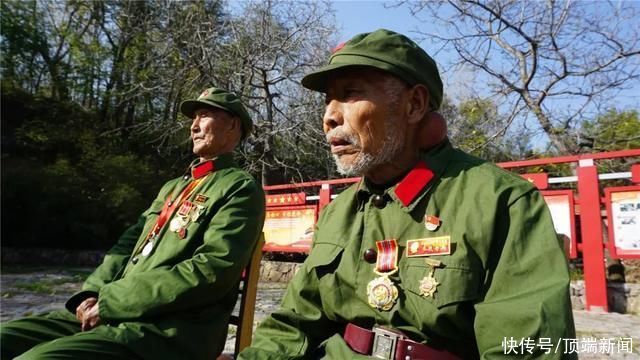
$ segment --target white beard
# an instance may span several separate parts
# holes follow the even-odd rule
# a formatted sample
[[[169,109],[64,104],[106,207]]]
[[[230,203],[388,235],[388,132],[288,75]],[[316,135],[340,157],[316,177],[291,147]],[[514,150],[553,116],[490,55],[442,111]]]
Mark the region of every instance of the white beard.
[[[337,128],[328,133],[328,137],[338,132],[348,139],[354,147],[360,149],[360,151],[353,162],[349,164],[343,162],[340,155],[334,154],[333,156],[336,163],[338,172],[345,176],[361,176],[376,167],[383,164],[391,162],[401,151],[404,141],[405,135],[399,131],[397,124],[398,118],[388,118],[385,122],[385,130],[386,134],[382,146],[377,154],[365,153],[361,151],[361,144],[359,138],[354,134],[344,134]]]

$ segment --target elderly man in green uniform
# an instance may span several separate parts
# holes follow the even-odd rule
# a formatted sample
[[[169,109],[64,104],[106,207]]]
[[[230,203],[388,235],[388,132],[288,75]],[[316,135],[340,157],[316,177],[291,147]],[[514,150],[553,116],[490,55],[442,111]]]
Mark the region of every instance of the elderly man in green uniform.
[[[237,167],[230,153],[252,129],[252,121],[245,108],[234,94],[217,88],[208,88],[197,99],[184,101],[180,107],[181,112],[192,119],[191,132],[194,153],[199,157],[182,177],[170,181],[162,187],[157,197],[134,226],[128,229],[105,257],[104,261],[87,279],[81,292],[74,295],[66,304],[67,311],[59,311],[14,321],[2,325],[1,333],[2,359],[100,359],[212,359],[222,351],[226,338],[228,321],[237,299],[237,288],[243,268],[247,265],[261,232],[264,219],[264,196],[261,186],[247,173]]]
[[[421,48],[405,36],[385,30],[358,35],[335,49],[327,66],[302,78],[304,87],[327,94],[323,128],[340,172],[347,175],[364,175],[361,181],[343,192],[321,212],[310,255],[288,287],[280,309],[261,322],[251,346],[241,353],[241,359],[291,359],[314,358],[339,359],[381,358],[386,359],[497,359],[510,355],[523,358],[565,358],[563,341],[575,337],[568,289],[569,279],[566,261],[558,243],[548,209],[538,191],[530,183],[487,162],[453,148],[444,135],[441,142],[424,151],[422,131],[442,102],[442,84],[435,62]]]

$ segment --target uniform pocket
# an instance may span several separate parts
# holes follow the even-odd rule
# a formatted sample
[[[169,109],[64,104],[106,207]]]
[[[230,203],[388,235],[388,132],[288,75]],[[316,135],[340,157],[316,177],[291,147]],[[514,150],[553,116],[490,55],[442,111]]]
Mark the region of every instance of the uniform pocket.
[[[329,243],[316,243],[310,253],[304,264],[307,272],[308,273],[315,269],[318,277],[319,278],[326,274],[334,271],[337,267],[340,261],[341,256],[344,249],[343,247]]]
[[[402,286],[406,291],[408,297],[418,298],[428,302],[439,308],[452,304],[477,299],[479,294],[481,274],[479,270],[473,268],[470,264],[458,263],[445,263],[440,267],[436,268],[432,275],[438,283],[435,293],[431,296],[424,296],[420,293],[423,280],[429,277],[432,268],[425,263],[423,259],[416,258],[406,262],[401,270],[400,275]]]

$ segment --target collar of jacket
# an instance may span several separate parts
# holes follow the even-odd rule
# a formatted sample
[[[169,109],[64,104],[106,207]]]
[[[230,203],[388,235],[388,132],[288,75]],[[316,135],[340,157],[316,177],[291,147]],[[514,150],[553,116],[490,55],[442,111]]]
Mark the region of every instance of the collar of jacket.
[[[190,166],[189,171],[193,179],[197,179],[205,176],[210,173],[226,168],[235,166],[232,154],[226,153],[219,156],[215,158],[210,160],[206,160],[202,161],[199,159],[194,160]]]
[[[411,170],[397,183],[385,190],[383,196],[397,202],[407,212],[411,212],[416,205],[428,192],[442,175],[449,162],[454,150],[448,139],[445,139],[439,144],[427,151],[420,154],[420,158]],[[358,184],[356,195],[357,197],[358,209],[363,209],[364,204],[373,193],[363,177]]]

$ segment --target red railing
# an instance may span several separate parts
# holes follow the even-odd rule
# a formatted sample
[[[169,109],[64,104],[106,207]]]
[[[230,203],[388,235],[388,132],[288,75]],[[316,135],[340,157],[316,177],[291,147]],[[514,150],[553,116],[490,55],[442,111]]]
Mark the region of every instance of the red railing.
[[[497,165],[505,169],[522,168],[552,164],[577,163],[575,177],[550,179],[546,173],[521,174],[541,190],[546,190],[553,179],[556,183],[565,181],[577,182],[577,191],[574,197],[573,190],[553,190],[542,191],[543,195],[557,195],[561,193],[570,193],[571,208],[575,205],[579,206],[579,213],[581,241],[577,241],[575,233],[571,236],[573,243],[570,257],[576,257],[579,250],[582,254],[586,295],[586,309],[592,311],[608,311],[606,279],[605,269],[602,212],[606,200],[600,192],[599,175],[594,161],[606,159],[640,157],[640,149],[627,150],[528,160],[498,163]],[[361,178],[346,178],[300,183],[265,186],[267,194],[276,196],[280,193],[287,190],[305,193],[305,205],[295,204],[279,201],[275,204],[268,205],[267,210],[292,215],[291,211],[307,211],[315,206],[315,215],[313,221],[317,220],[318,212],[332,200],[334,187],[357,183]],[[625,174],[622,178],[628,178],[635,183],[640,183],[640,165],[636,163],[631,167],[629,175]],[[264,250],[292,251],[303,252],[309,251],[307,245],[297,247],[277,246],[270,248],[268,244]],[[607,245],[612,257],[640,257],[636,253],[617,254],[611,237]],[[576,228],[572,215],[571,228]],[[315,188],[319,188],[316,195],[308,195],[316,192]],[[611,207],[606,207],[610,215]],[[605,188],[605,193],[609,194]]]

